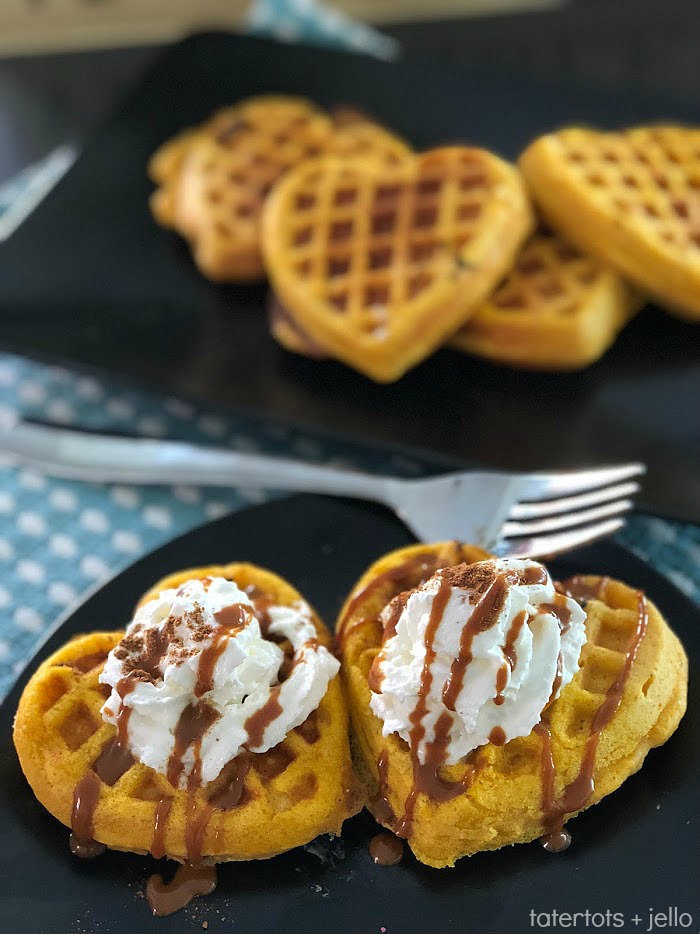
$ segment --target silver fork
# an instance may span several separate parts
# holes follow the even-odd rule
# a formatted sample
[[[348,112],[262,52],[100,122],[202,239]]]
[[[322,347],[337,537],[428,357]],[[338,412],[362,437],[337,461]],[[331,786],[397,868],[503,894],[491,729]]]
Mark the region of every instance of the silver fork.
[[[378,502],[390,507],[421,541],[457,540],[472,543],[503,556],[545,556],[563,552],[616,532],[624,525],[623,514],[632,509],[632,497],[640,488],[633,478],[646,472],[644,464],[634,463],[563,472],[519,474],[479,471],[462,471],[424,479],[406,480],[296,461],[170,441],[114,437],[20,422],[0,435],[0,448],[50,475],[87,481],[144,484],[184,484],[209,486],[252,485],[263,488],[344,496]]]

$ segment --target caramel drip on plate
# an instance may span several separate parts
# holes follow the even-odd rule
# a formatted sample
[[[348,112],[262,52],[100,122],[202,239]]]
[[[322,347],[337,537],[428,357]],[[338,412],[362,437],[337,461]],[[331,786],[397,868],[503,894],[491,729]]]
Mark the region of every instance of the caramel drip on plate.
[[[644,592],[637,591],[638,615],[636,631],[621,670],[606,694],[593,719],[578,774],[563,790],[559,798],[555,798],[554,787],[555,768],[553,760],[549,716],[546,711],[535,730],[542,739],[542,809],[545,832],[540,840],[547,851],[558,852],[569,846],[570,836],[564,828],[566,815],[580,810],[586,806],[595,789],[594,776],[595,759],[602,732],[612,719],[620,706],[626,685],[640,646],[648,627],[648,609]]]
[[[448,710],[454,711],[456,702],[463,687],[466,672],[473,658],[472,650],[473,642],[475,636],[492,628],[501,612],[509,584],[518,583],[511,573],[505,572],[497,576],[483,594],[474,608],[470,617],[460,634],[459,652],[452,664],[449,676],[443,688],[442,699]]]
[[[153,914],[160,917],[169,915],[187,906],[195,896],[211,894],[217,886],[216,866],[198,865],[186,863],[178,867],[174,876],[170,883],[165,883],[160,875],[156,874],[151,876],[148,880],[146,888],[146,897]]]
[[[506,736],[505,732],[501,726],[496,726],[490,731],[488,739],[491,744],[498,747],[506,744]]]
[[[372,838],[369,845],[370,854],[375,864],[383,866],[392,866],[398,864],[402,859],[404,852],[404,841],[389,832],[381,832]]]
[[[84,858],[91,858],[101,854],[105,849],[104,845],[96,842],[93,838],[94,828],[94,813],[100,797],[100,781],[90,769],[77,783],[74,790],[71,824],[72,832],[70,836],[70,848],[74,855]]]
[[[167,822],[173,802],[172,797],[161,797],[157,803],[155,813],[153,834],[150,852],[154,858],[159,859],[165,856],[165,835],[167,827]]]

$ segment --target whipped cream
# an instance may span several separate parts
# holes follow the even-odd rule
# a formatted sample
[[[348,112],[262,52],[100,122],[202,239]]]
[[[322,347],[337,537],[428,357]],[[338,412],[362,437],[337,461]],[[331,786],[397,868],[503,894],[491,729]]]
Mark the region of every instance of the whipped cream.
[[[578,670],[581,650],[586,640],[584,611],[573,599],[557,593],[545,567],[531,560],[497,559],[440,571],[401,601],[406,603],[373,665],[371,709],[383,722],[383,734],[399,733],[422,765],[430,758],[431,744],[437,743],[435,725],[440,717],[440,736],[447,736],[442,762],[453,765],[474,749],[488,742],[500,745],[518,736],[528,735],[540,720],[544,708],[557,697]],[[399,612],[401,606],[392,601],[383,613],[385,623]]]
[[[205,732],[180,755],[179,785],[184,788],[197,760],[203,785],[215,779],[225,765],[240,753],[244,743],[251,752],[264,752],[281,742],[290,730],[303,723],[324,697],[330,680],[338,673],[339,663],[325,647],[319,646],[310,608],[302,600],[294,606],[266,606],[267,634],[290,640],[294,653],[288,676],[279,684],[280,670],[285,657],[280,646],[264,638],[250,597],[230,580],[217,578],[188,581],[179,588],[166,590],[138,609],[121,642],[110,652],[99,680],[113,689],[101,710],[103,719],[126,732],[126,743],[134,758],[166,775],[175,749],[176,734],[184,709],[208,704]]]

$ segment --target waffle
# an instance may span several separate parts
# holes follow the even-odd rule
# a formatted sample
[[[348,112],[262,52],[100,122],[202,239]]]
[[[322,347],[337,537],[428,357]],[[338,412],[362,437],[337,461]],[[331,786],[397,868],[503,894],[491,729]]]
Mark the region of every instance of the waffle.
[[[161,146],[151,158],[148,165],[148,175],[158,186],[151,196],[149,202],[152,213],[157,223],[166,228],[174,228],[176,224],[175,216],[176,194],[183,162],[201,133],[198,129],[188,129],[181,132]]]
[[[465,321],[511,265],[517,250],[531,229],[533,215],[517,170],[484,150],[455,147],[429,151],[390,168],[369,160],[346,161],[331,157],[309,160],[286,174],[266,201],[263,216],[263,247],[268,272],[277,296],[301,329],[331,355],[379,382],[391,382],[434,350]]]
[[[262,754],[248,754],[250,763],[239,805],[226,811],[210,803],[233,780],[239,757],[228,764],[214,781],[197,790],[193,796],[170,785],[165,776],[136,761],[110,786],[102,781],[94,821],[94,838],[112,849],[146,853],[152,850],[157,803],[165,799],[171,803],[163,843],[166,856],[181,861],[188,857],[186,830],[194,809],[204,831],[200,855],[208,862],[265,858],[306,843],[321,833],[339,833],[344,820],[361,808],[363,800],[351,766],[347,732],[347,713],[340,682],[333,678],[319,707],[301,726],[291,731],[279,745]],[[116,737],[116,728],[102,721],[100,709],[105,699],[105,688],[97,682],[107,654],[120,640],[123,632],[96,632],[70,641],[45,661],[31,678],[21,697],[13,735],[22,768],[38,800],[59,820],[70,827],[74,787]],[[193,577],[225,576],[244,588],[252,584],[278,604],[292,604],[301,596],[281,578],[248,563],[189,570],[166,578],[144,596],[142,602]],[[320,643],[330,645],[330,636],[318,617],[314,617]]]
[[[332,119],[304,99],[268,96],[247,99],[235,106],[219,110],[199,128],[183,132],[163,145],[149,162],[149,175],[159,186],[151,197],[151,211],[159,224],[174,229],[190,240],[197,264],[205,275],[215,280],[232,281],[264,278],[264,271],[259,244],[259,218],[264,197],[281,174],[301,160],[324,151],[347,157],[368,154],[392,166],[411,154],[409,147],[402,140],[364,115],[354,111],[337,111]]]
[[[543,816],[545,738],[536,729],[529,736],[515,739],[500,747],[488,744],[469,755],[464,763],[439,769],[440,778],[464,783],[465,791],[448,801],[436,802],[419,793],[409,843],[419,861],[437,868],[451,866],[462,856],[540,837],[547,829]],[[382,723],[370,710],[369,669],[381,645],[382,633],[377,615],[397,592],[416,586],[440,565],[484,559],[477,550],[452,544],[410,546],[380,558],[362,577],[342,611],[339,622],[343,675],[348,693],[358,767],[372,794],[370,809],[380,822],[395,829],[413,786],[412,761],[407,744],[395,734],[382,738]],[[675,730],[686,708],[687,660],[680,643],[652,603],[648,601],[648,624],[626,683],[619,708],[601,734],[594,761],[594,791],[585,806],[598,802],[640,768],[648,750],[665,742]],[[638,625],[638,594],[623,583],[592,577],[582,579],[591,589],[600,584],[602,597],[587,602],[587,642],[581,654],[581,668],[550,708],[551,753],[554,765],[554,792],[558,795],[579,773],[594,717],[624,665]],[[398,581],[391,576],[401,566],[411,568]]]
[[[576,127],[538,138],[522,155],[519,163],[538,205],[551,226],[576,245],[623,274],[680,316],[693,320],[700,319],[700,131],[667,125],[634,129],[616,133],[602,133]]]
[[[333,132],[328,142],[325,152],[342,158],[370,157],[388,166],[398,165],[412,156],[412,150],[405,141],[360,111],[353,109],[343,108],[332,111]]]
[[[274,293],[270,293],[267,304],[268,323],[272,336],[283,347],[291,352],[317,360],[328,359],[328,352],[318,343],[312,339],[289,313],[285,307]]]
[[[594,362],[610,347],[619,331],[639,309],[643,301],[640,294],[613,271],[580,252],[555,235],[538,232],[525,246],[505,280],[481,306],[450,342],[453,347],[497,362],[528,369],[563,370],[582,368]]]

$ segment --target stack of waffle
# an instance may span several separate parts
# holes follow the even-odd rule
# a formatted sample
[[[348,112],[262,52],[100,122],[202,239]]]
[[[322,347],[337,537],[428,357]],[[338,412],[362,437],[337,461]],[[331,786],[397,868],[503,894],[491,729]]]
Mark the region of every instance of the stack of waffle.
[[[649,295],[670,311],[690,321],[700,320],[700,131],[676,127],[652,127],[614,133],[569,128],[540,138],[524,150],[517,169],[486,150],[454,145],[416,154],[389,130],[353,110],[326,114],[302,98],[264,97],[246,100],[166,143],[153,157],[149,171],[158,185],[151,202],[155,220],[187,237],[200,270],[213,280],[234,282],[267,278],[271,281],[270,326],[276,341],[295,353],[337,359],[379,382],[392,382],[444,344],[509,366],[547,370],[577,370],[598,360]]]

